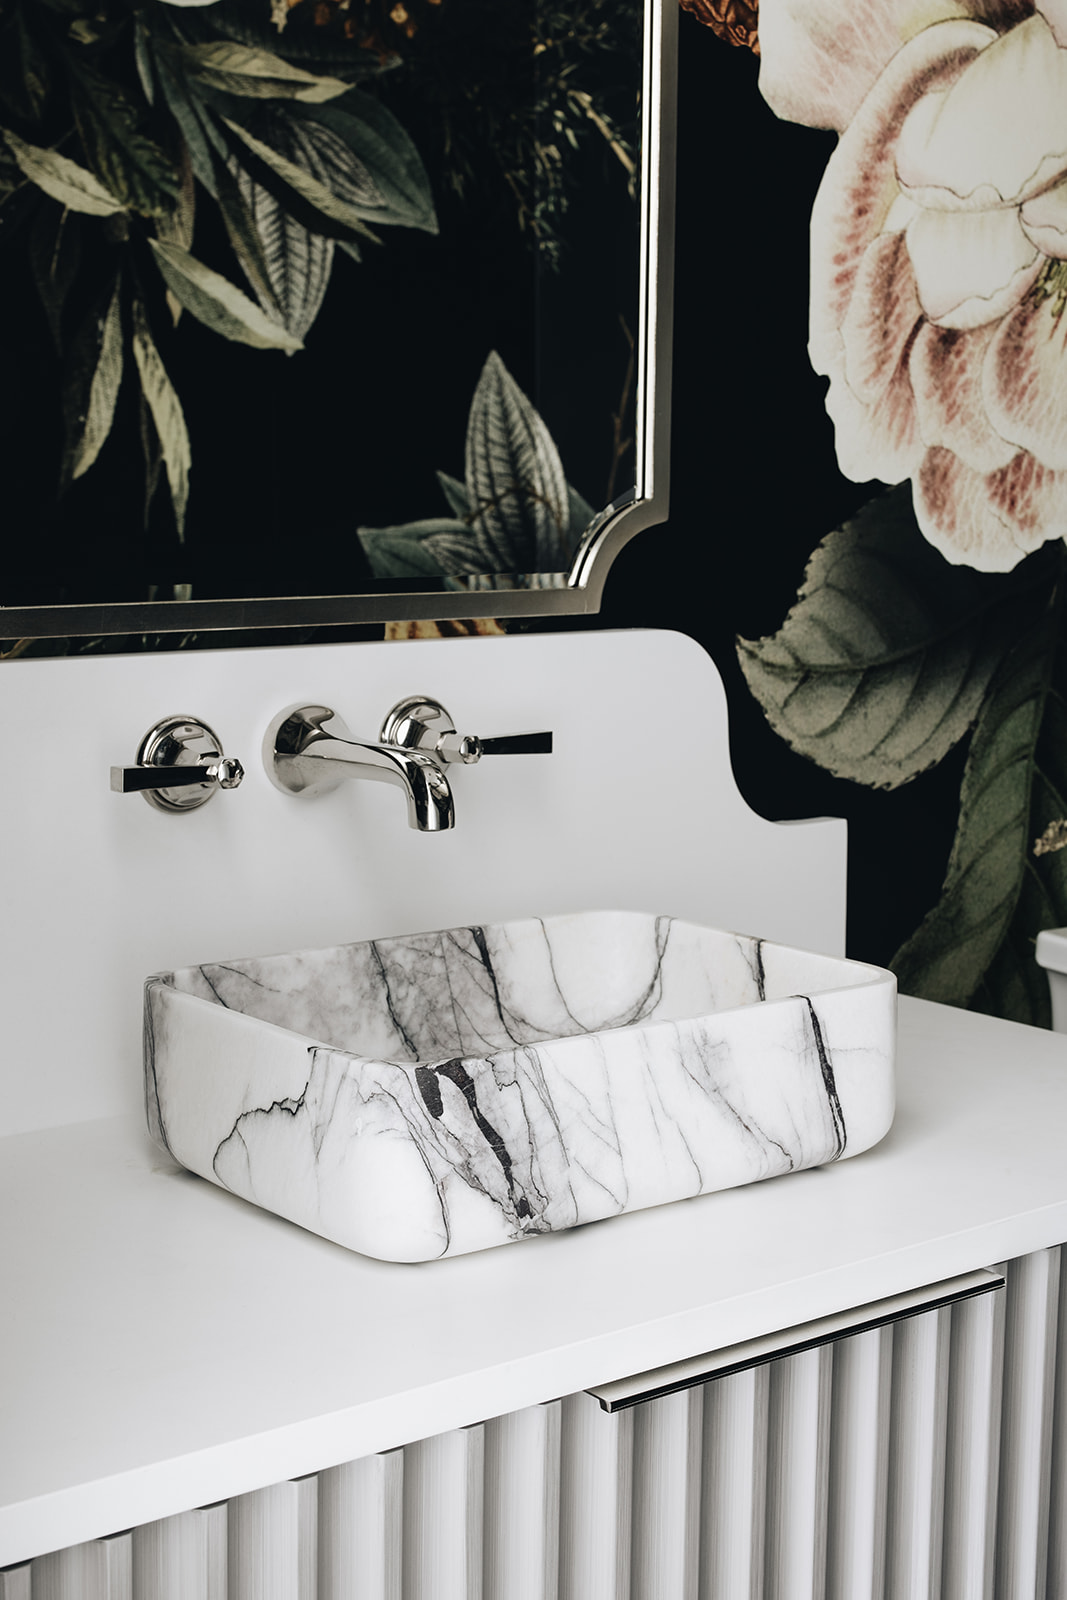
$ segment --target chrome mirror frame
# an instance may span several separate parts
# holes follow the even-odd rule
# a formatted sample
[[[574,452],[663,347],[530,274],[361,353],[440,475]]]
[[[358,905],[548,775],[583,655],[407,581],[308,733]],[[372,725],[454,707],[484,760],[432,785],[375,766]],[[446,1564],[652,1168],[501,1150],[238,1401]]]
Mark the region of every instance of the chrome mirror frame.
[[[639,531],[665,521],[668,514],[673,286],[678,9],[677,0],[646,0],[642,68],[640,231],[640,327],[637,354],[636,485],[600,513],[586,531],[563,586],[429,591],[370,591],[345,595],[161,601],[0,607],[0,639],[326,627],[418,620],[535,617],[592,614],[599,610],[606,576],[617,554]]]

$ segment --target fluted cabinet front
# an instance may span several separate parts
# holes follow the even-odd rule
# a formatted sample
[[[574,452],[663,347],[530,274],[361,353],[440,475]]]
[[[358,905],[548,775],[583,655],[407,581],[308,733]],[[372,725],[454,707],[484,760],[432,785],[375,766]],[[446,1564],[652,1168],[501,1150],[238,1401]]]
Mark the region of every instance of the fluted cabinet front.
[[[1009,1262],[1005,1293],[988,1293],[606,1414],[591,1394],[575,1394],[38,1558],[0,1573],[0,1600],[1067,1600],[1067,1273],[1055,1248]]]

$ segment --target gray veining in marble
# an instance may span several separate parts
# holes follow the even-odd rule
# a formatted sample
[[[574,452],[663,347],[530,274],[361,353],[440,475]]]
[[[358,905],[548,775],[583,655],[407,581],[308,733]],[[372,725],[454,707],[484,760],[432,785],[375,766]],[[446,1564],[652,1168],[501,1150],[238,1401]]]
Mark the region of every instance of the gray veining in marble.
[[[878,969],[641,913],[604,912],[468,928],[186,969],[149,980],[146,989],[146,1092],[152,1133],[186,1166],[250,1201],[363,1253],[408,1262],[456,1254],[832,1161],[868,1148],[886,1133],[893,1116],[894,979]]]

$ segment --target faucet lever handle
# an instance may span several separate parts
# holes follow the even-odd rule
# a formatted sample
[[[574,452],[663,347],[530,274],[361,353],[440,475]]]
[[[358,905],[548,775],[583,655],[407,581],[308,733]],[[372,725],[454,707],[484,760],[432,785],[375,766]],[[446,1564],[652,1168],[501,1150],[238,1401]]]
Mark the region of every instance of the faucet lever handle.
[[[550,731],[527,732],[483,738],[457,733],[451,716],[439,702],[422,695],[407,698],[393,707],[383,722],[380,736],[383,741],[410,750],[420,750],[432,755],[443,764],[474,764],[484,755],[525,754],[551,754],[554,738]]]
[[[173,812],[194,809],[205,803],[220,789],[235,789],[245,776],[239,759],[224,756],[220,742],[208,725],[192,717],[174,716],[157,723],[141,740],[134,767],[111,766],[109,787],[117,793],[139,792],[157,809]]]
[[[506,754],[551,754],[553,750],[553,735],[551,731],[536,731],[482,738],[475,741],[480,747],[480,753],[484,756]]]

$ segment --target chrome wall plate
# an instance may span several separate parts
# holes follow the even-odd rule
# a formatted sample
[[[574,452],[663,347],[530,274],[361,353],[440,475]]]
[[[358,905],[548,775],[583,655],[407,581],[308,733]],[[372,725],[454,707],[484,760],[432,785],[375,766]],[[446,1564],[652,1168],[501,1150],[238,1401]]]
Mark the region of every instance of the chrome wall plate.
[[[206,723],[188,715],[175,715],[162,720],[149,729],[139,745],[134,767],[111,767],[111,789],[117,793],[141,792],[147,802],[155,808],[167,812],[191,811],[207,803],[219,789],[235,789],[243,779],[244,770],[238,759],[225,757],[220,739]]]

